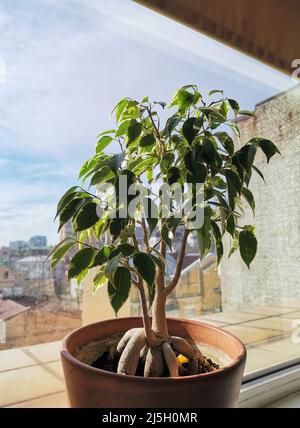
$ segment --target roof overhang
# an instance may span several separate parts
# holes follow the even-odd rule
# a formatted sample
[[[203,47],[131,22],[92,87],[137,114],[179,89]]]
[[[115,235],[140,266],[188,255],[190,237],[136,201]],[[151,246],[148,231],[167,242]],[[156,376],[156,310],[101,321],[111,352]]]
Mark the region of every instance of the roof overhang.
[[[300,58],[300,0],[231,0],[227,1],[221,0],[133,0],[137,2],[209,36],[288,74],[293,72],[292,64],[293,60]]]

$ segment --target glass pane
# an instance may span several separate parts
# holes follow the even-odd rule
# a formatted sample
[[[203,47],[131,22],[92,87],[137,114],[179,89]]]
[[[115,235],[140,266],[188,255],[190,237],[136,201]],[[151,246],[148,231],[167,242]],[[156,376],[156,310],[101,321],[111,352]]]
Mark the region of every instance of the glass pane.
[[[148,94],[152,99],[169,101],[175,89],[185,84],[196,83],[206,96],[211,89],[223,89],[226,97],[238,99],[243,109],[256,110],[256,118],[245,118],[237,123],[241,130],[241,143],[260,135],[275,141],[283,156],[272,159],[268,168],[262,154],[256,163],[265,176],[266,186],[257,174],[253,179],[251,188],[256,198],[256,217],[252,219],[250,210],[246,206],[247,222],[255,225],[259,244],[257,256],[249,272],[236,253],[217,268],[215,247],[200,261],[196,237],[190,236],[179,285],[167,302],[168,315],[199,320],[225,329],[239,337],[248,347],[247,375],[292,361],[299,357],[300,289],[298,262],[300,254],[299,233],[300,91],[291,78],[182,25],[128,0],[93,1],[36,1],[3,2],[0,6],[0,26],[2,36],[0,42],[0,180],[1,190],[0,225],[0,351],[56,341],[54,356],[49,359],[58,362],[59,342],[66,334],[84,323],[113,317],[104,286],[93,295],[91,276],[87,277],[81,285],[67,279],[67,270],[72,253],[52,271],[47,254],[59,240],[73,233],[69,223],[57,234],[58,224],[53,222],[57,201],[64,191],[76,183],[79,168],[93,152],[97,134],[115,125],[108,115],[117,101],[127,96],[139,99]],[[133,288],[120,316],[140,315],[138,295]],[[173,253],[167,255],[169,280],[173,275],[181,240],[179,230]],[[11,358],[3,353],[3,362]],[[30,400],[21,396],[16,401]],[[229,242],[224,246],[228,255]],[[36,360],[25,363],[38,365]],[[1,404],[12,404],[13,399]]]

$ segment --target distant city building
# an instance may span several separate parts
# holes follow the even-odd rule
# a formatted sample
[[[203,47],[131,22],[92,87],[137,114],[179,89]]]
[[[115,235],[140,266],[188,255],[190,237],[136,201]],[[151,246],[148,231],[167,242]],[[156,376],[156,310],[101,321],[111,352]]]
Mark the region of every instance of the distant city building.
[[[0,295],[4,298],[18,296],[22,295],[22,288],[16,286],[15,277],[13,273],[9,268],[5,267],[0,267]]]
[[[15,251],[13,252],[18,252],[23,251],[28,249],[28,242],[23,240],[16,240],[18,241],[13,241],[9,242],[9,246],[10,250]]]
[[[42,235],[38,235],[30,238],[29,243],[29,247],[32,249],[46,248],[47,246],[47,237]]]
[[[46,261],[44,256],[29,256],[18,260],[15,264],[15,269],[14,271],[17,285],[23,288],[23,295],[38,298],[47,298],[55,295],[55,286],[54,275],[50,268],[50,260]]]

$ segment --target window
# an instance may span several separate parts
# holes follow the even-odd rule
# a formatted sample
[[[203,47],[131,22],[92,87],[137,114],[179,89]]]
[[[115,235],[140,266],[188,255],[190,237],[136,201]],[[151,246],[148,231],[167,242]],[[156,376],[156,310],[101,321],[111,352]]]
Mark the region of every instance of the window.
[[[0,270],[5,269],[0,278],[0,350],[56,341],[85,322],[113,316],[113,312],[102,311],[101,307],[108,304],[104,288],[92,296],[90,279],[86,278],[86,287],[79,287],[68,281],[66,273],[70,258],[51,271],[47,255],[57,242],[73,232],[68,223],[57,235],[57,224],[53,225],[56,203],[62,192],[75,182],[79,167],[90,154],[96,135],[104,129],[109,129],[108,113],[101,103],[112,106],[124,96],[141,97],[148,95],[155,99],[169,99],[176,88],[187,83],[196,82],[206,92],[221,86],[227,97],[238,98],[243,109],[256,110],[256,119],[248,118],[239,122],[243,143],[260,133],[277,142],[283,155],[274,160],[266,170],[261,157],[258,165],[265,175],[266,187],[258,176],[253,178],[253,192],[257,200],[255,220],[247,210],[248,221],[256,225],[260,249],[249,272],[235,254],[217,268],[214,247],[203,260],[199,259],[196,239],[191,235],[180,285],[167,303],[168,315],[197,319],[225,329],[239,337],[248,347],[247,375],[256,376],[259,372],[294,363],[300,356],[300,333],[299,231],[295,225],[299,224],[299,200],[300,181],[298,172],[300,165],[300,92],[289,77],[162,16],[126,0],[116,0],[108,2],[64,2],[57,1],[33,4],[5,2],[0,6],[3,24],[8,28],[18,28],[18,32],[4,31],[0,43],[0,108],[2,120],[0,126],[0,180],[2,192],[0,214]],[[140,313],[137,297],[133,291],[122,315],[136,315]],[[167,256],[170,277],[177,256],[176,252]]]

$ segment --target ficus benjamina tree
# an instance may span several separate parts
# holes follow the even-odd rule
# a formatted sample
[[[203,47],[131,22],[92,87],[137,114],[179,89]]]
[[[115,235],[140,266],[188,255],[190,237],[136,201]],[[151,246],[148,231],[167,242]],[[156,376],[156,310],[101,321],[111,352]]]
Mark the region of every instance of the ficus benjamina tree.
[[[136,287],[139,293],[144,327],[130,330],[122,338],[117,346],[118,360],[118,374],[135,375],[138,364],[143,364],[144,376],[179,376],[176,354],[181,353],[189,359],[189,374],[199,373],[200,366],[208,371],[216,369],[200,352],[195,344],[181,337],[170,337],[166,317],[166,299],[172,293],[179,281],[189,235],[193,233],[197,234],[200,258],[205,257],[214,242],[218,264],[223,256],[223,238],[227,233],[231,239],[230,255],[237,250],[248,267],[256,255],[257,245],[254,226],[243,224],[245,202],[255,211],[255,201],[249,186],[253,172],[264,179],[263,174],[254,164],[256,154],[260,150],[265,154],[267,162],[280,150],[268,139],[256,137],[241,147],[239,143],[239,131],[236,119],[238,115],[254,115],[249,111],[240,111],[238,101],[224,97],[222,90],[212,90],[205,101],[196,85],[186,85],[176,91],[168,106],[163,102],[152,102],[145,96],[140,102],[130,98],[123,98],[113,110],[116,121],[115,129],[99,134],[94,155],[84,163],[79,173],[80,185],[70,188],[58,202],[57,213],[60,228],[72,220],[74,235],[57,244],[51,255],[52,268],[72,250],[68,273],[69,279],[76,278],[79,284],[91,269],[94,273],[93,290],[106,285],[111,304],[116,314],[129,296],[131,287]],[[115,217],[109,216],[104,208],[100,217],[97,208],[103,201],[97,192],[100,185],[106,182],[118,189],[120,177],[126,175],[128,184],[145,183],[152,189],[159,183],[184,185],[202,183],[204,216],[200,227],[191,229],[185,216],[177,217],[171,208],[169,217],[164,217],[163,212],[151,195],[138,204],[133,215],[118,216],[118,198]],[[166,252],[172,250],[172,241],[179,227],[183,231],[175,269],[171,278],[166,278]],[[145,202],[152,207],[151,214],[145,215]],[[109,150],[111,145],[120,148],[110,155]],[[136,232],[139,226],[143,239],[137,239]]]

